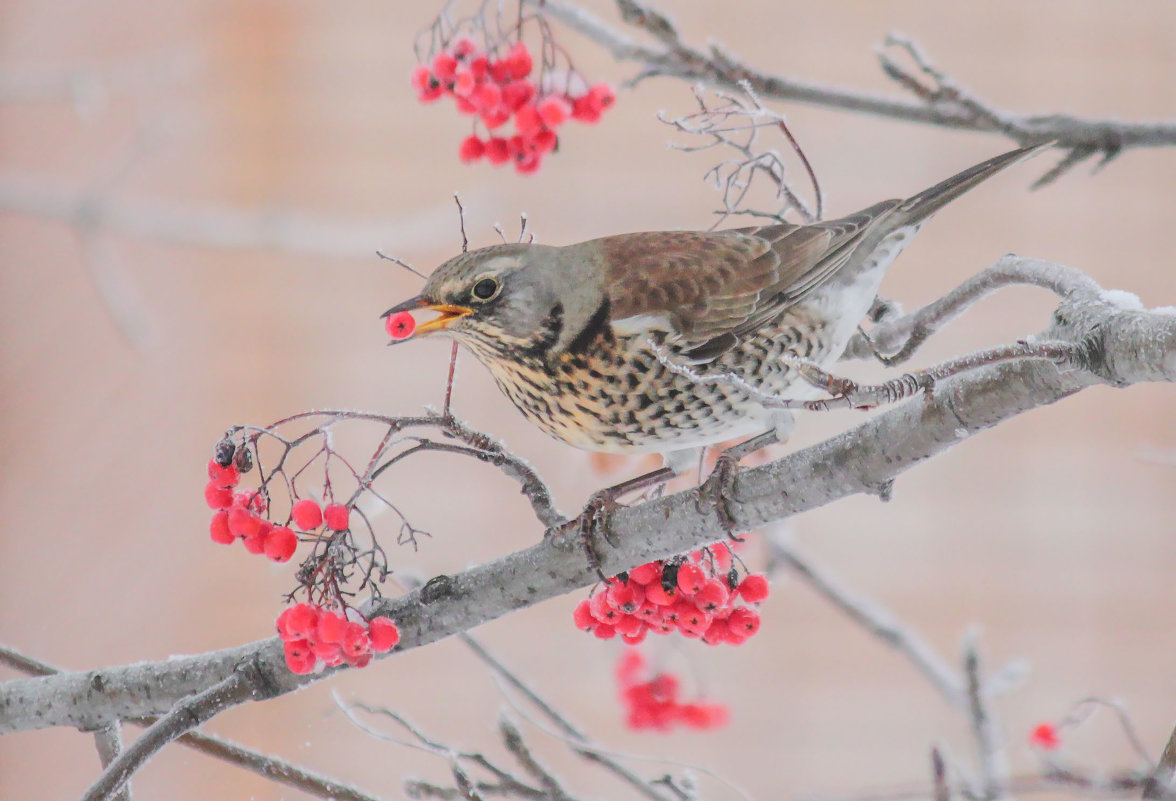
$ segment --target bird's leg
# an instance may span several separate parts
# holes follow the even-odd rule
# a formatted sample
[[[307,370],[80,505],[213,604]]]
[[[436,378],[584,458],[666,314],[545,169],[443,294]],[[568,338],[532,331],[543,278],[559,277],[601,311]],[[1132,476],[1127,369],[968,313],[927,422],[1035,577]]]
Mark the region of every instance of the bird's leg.
[[[585,552],[589,564],[603,580],[607,579],[602,569],[602,561],[596,546],[597,535],[615,548],[617,543],[612,536],[611,519],[613,512],[620,506],[618,499],[627,494],[663,484],[676,476],[678,471],[666,466],[595,492],[589,499],[581,515],[570,523],[577,528],[579,541]]]
[[[795,423],[794,415],[789,410],[779,410],[773,416],[773,428],[724,450],[718,455],[714,468],[700,488],[700,498],[707,497],[712,500],[721,525],[731,540],[741,542],[743,538],[736,533],[736,521],[730,510],[733,494],[734,479],[741,459],[764,448],[788,440]]]

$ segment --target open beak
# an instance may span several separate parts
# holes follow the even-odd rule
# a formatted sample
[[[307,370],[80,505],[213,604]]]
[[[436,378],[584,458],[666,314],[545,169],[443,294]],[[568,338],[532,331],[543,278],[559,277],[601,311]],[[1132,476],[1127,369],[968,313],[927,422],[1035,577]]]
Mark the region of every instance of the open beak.
[[[437,312],[439,316],[416,326],[413,336],[418,336],[445,329],[453,322],[472,313],[473,309],[462,306],[432,303],[422,295],[418,295],[403,302],[391,308],[381,315],[382,319],[400,312],[422,309]]]

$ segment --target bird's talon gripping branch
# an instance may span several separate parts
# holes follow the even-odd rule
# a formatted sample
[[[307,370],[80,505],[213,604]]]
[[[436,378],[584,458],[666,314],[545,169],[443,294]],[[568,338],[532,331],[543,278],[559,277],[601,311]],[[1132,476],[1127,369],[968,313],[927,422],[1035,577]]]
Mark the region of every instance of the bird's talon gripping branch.
[[[730,504],[733,499],[734,478],[739,468],[737,457],[728,452],[720,453],[712,471],[700,489],[700,500],[704,498],[711,500],[721,526],[732,541],[741,542],[745,539],[736,533],[736,521],[730,510]]]

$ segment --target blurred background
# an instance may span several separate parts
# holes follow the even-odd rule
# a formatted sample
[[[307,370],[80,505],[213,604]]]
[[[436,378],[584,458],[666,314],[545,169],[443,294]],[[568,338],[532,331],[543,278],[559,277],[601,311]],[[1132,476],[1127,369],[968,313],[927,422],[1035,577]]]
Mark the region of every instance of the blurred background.
[[[598,127],[570,125],[538,176],[458,162],[457,145],[470,130],[448,103],[418,106],[408,82],[414,36],[439,9],[428,2],[0,1],[0,504],[0,641],[70,670],[214,650],[268,636],[293,571],[208,542],[203,469],[218,436],[232,423],[264,424],[307,408],[346,407],[406,415],[440,402],[449,352],[444,340],[387,348],[378,314],[418,289],[420,280],[374,255],[378,247],[428,271],[461,247],[452,193],[461,192],[472,245],[491,244],[526,211],[539,241],[560,244],[621,231],[708,227],[719,197],[700,180],[713,159],[675,153],[654,113],[693,110],[688,86],[663,78],[624,92]],[[1176,396],[1168,385],[1095,390],[1016,419],[899,478],[892,503],[857,497],[797,519],[795,536],[812,557],[891,609],[954,661],[962,633],[978,626],[989,666],[1023,659],[1031,668],[1019,691],[996,702],[1019,773],[1037,767],[1025,735],[1088,695],[1121,699],[1155,756],[1176,722],[1176,491]],[[654,642],[653,658],[733,710],[721,733],[632,734],[623,728],[610,669],[620,648],[576,632],[569,617],[580,592],[485,626],[476,634],[574,721],[615,749],[697,763],[733,778],[755,797],[832,795],[927,782],[930,744],[971,759],[967,726],[902,659],[838,614],[801,582],[778,581],[759,636],[738,649]],[[1172,118],[1176,104],[1176,5],[1158,0],[981,3],[688,2],[667,7],[691,42],[718,41],[767,72],[890,93],[873,51],[891,29],[908,34],[962,84],[1007,110],[1138,120]],[[1042,192],[1026,191],[1051,158],[1016,167],[940,213],[900,260],[882,289],[909,309],[930,300],[1010,251],[1066,263],[1153,306],[1176,303],[1171,262],[1176,150],[1133,150],[1093,177],[1084,167]],[[492,725],[503,700],[489,672],[450,640],[213,720],[209,729],[397,799],[404,774],[444,779],[444,761],[367,737],[344,720],[330,693],[390,706],[450,745],[497,754]],[[821,178],[830,217],[915,191],[1011,145],[1001,139],[778,103]],[[425,455],[388,490],[433,538],[390,554],[395,567],[426,577],[532,545],[542,532],[509,479],[468,460]],[[554,487],[563,510],[577,509],[591,491],[640,467],[602,478],[582,455],[530,428],[468,357],[459,365],[455,410],[529,459]],[[66,729],[0,737],[0,799],[75,798],[99,771],[92,738]],[[300,798],[304,796],[180,747],[169,747],[134,779],[140,798]],[[1042,292],[1022,288],[993,297],[931,341],[914,366],[1042,330],[1053,304]],[[1135,765],[1111,719],[1103,717],[1067,743],[1084,766]],[[531,728],[536,746],[584,797],[619,797],[619,788]],[[633,71],[558,26],[557,34],[589,79],[619,83]],[[802,418],[795,442],[811,443],[857,422],[855,413]],[[619,27],[610,2],[583,4]],[[736,798],[731,789],[711,786],[707,797]],[[854,362],[851,376],[882,374]],[[652,776],[672,769],[640,762]]]

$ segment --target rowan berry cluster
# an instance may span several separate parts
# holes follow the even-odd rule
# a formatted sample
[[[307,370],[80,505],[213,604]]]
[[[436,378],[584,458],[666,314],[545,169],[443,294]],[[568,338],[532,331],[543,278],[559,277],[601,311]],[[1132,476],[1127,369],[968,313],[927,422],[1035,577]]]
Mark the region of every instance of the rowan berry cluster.
[[[287,667],[295,674],[306,674],[342,664],[357,668],[365,667],[375,654],[390,651],[400,640],[400,633],[394,622],[386,617],[376,617],[368,621],[353,610],[342,612],[305,603],[300,603],[284,610],[277,619],[276,627],[282,641]]]
[[[603,589],[599,589],[575,608],[573,618],[577,627],[602,639],[611,639],[619,634],[625,643],[640,643],[648,633],[669,634],[676,631],[689,638],[700,638],[708,644],[741,644],[758,631],[761,618],[754,607],[767,598],[770,589],[766,576],[751,573],[740,581],[732,565],[731,551],[724,543],[703,551],[696,551],[687,558],[651,562],[607,580]]]
[[[729,717],[728,709],[720,704],[699,702],[684,702],[680,700],[681,682],[673,673],[663,672],[646,679],[645,658],[635,649],[626,649],[615,669],[620,698],[626,712],[626,725],[634,730],[652,729],[666,732],[678,724],[700,730],[712,729],[724,725]]]
[[[496,166],[511,162],[519,173],[530,173],[538,170],[545,155],[556,150],[559,143],[557,131],[568,119],[593,124],[615,103],[615,93],[609,85],[601,83],[589,87],[574,71],[562,76],[560,89],[553,86],[557,81],[532,78],[536,64],[525,41],[517,40],[501,57],[496,53],[505,46],[480,47],[470,36],[459,36],[442,46],[429,63],[419,64],[412,73],[411,82],[421,103],[433,102],[444,96],[452,97],[460,113],[475,116],[490,134],[484,137],[474,134],[464,139],[459,148],[459,156],[465,164],[483,159]],[[515,133],[509,136],[497,132],[513,118]]]

